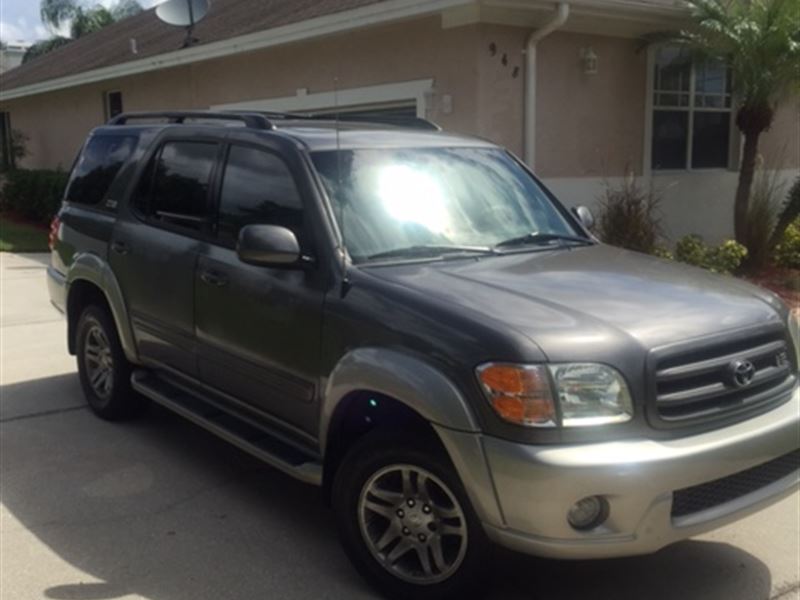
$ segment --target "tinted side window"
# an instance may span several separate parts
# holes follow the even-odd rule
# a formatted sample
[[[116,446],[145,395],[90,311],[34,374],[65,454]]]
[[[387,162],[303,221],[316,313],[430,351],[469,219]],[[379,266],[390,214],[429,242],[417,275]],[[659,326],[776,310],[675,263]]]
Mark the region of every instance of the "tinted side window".
[[[72,177],[66,193],[66,198],[69,202],[87,205],[97,205],[103,200],[118,172],[134,151],[137,141],[135,137],[129,136],[95,136],[88,141],[73,170]]]
[[[239,230],[244,226],[250,224],[262,224],[279,225],[291,229],[302,242],[303,218],[302,202],[294,181],[286,164],[278,157],[270,153],[252,148],[233,146],[230,151],[224,175],[220,199],[218,229],[218,237],[228,243],[234,242],[238,237]]]
[[[147,212],[152,219],[187,228],[201,230],[208,219],[208,192],[212,173],[218,150],[217,144],[198,142],[171,142],[164,145],[155,162],[155,171],[152,175],[152,185]]]

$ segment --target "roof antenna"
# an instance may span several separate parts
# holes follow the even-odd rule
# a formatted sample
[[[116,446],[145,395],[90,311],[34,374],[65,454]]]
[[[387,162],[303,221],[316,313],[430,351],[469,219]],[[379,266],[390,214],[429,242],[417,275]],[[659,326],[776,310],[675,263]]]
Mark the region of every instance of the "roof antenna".
[[[342,279],[341,294],[342,299],[350,289],[350,283],[347,259],[346,239],[345,234],[346,229],[345,220],[345,211],[347,200],[347,196],[344,192],[342,174],[342,158],[340,136],[340,112],[338,92],[338,76],[334,76],[334,98],[335,120],[337,184],[336,185],[337,193],[339,197],[340,211],[339,219],[340,223],[340,232],[341,242],[340,246]]]

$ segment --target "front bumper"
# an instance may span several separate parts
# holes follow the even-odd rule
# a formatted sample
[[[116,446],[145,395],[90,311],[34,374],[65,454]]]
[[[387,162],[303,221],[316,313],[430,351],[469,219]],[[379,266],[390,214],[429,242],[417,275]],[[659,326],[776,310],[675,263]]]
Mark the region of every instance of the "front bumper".
[[[676,517],[672,515],[673,492],[736,474],[800,449],[800,388],[796,387],[790,400],[769,412],[732,426],[695,436],[667,441],[639,440],[556,447],[523,445],[489,437],[482,438],[486,462],[493,481],[501,519],[483,519],[487,534],[500,545],[529,554],[558,558],[603,558],[651,553],[669,544],[719,527],[757,511],[792,493],[800,482],[800,469],[753,491],[693,513]],[[591,495],[605,496],[610,508],[608,520],[596,529],[586,532],[575,531],[567,522],[567,512],[575,501]]]

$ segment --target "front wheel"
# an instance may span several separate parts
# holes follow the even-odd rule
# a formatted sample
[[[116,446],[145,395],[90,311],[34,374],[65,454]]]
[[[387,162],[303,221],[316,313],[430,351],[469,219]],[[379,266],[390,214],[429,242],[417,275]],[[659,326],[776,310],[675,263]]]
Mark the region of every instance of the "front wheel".
[[[416,448],[405,438],[371,435],[357,443],[347,455],[339,469],[334,485],[334,503],[342,542],[349,557],[363,576],[388,597],[422,599],[475,598],[488,577],[486,558],[488,542],[458,478],[444,453],[433,445]]]

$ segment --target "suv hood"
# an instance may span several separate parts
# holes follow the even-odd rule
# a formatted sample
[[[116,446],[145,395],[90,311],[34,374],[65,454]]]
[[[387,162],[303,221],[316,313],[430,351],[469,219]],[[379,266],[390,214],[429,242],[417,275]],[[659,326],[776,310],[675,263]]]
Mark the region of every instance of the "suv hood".
[[[609,351],[610,358],[633,340],[646,349],[748,326],[780,322],[781,302],[771,293],[733,278],[605,245],[596,245],[489,257],[369,268],[369,273],[470,311],[478,318],[497,321],[525,335],[537,344],[549,360],[601,360],[597,352]]]

